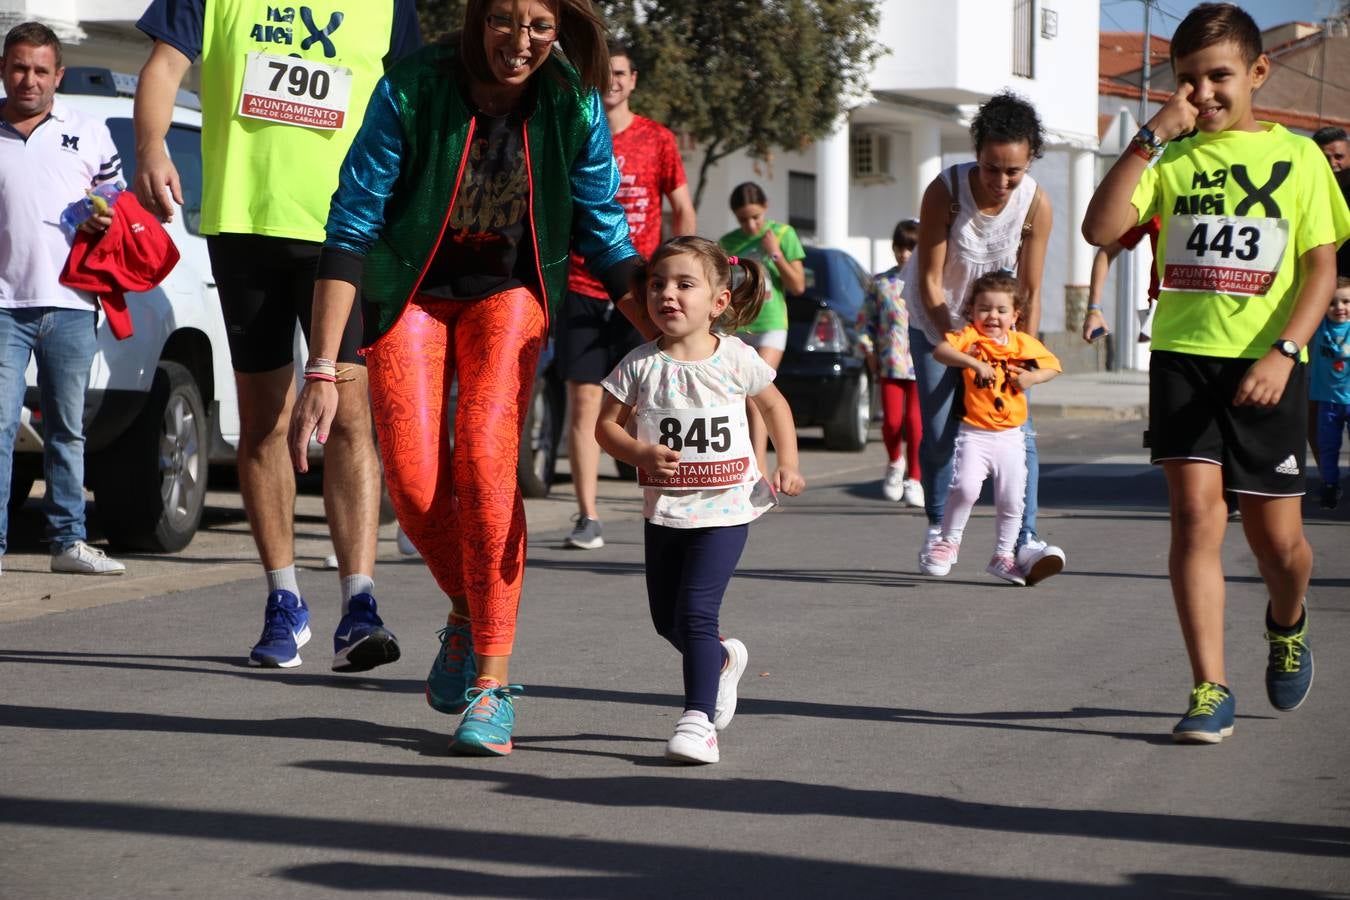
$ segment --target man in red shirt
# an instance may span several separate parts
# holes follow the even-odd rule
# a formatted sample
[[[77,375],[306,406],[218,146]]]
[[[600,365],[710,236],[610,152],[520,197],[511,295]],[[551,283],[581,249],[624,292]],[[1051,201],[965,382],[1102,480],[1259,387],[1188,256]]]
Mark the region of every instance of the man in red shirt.
[[[596,504],[600,448],[594,436],[603,393],[600,383],[628,353],[643,341],[624,315],[616,313],[603,286],[586,271],[580,258],[573,253],[567,294],[557,322],[556,356],[567,387],[569,422],[569,463],[579,511],[577,522],[564,544],[579,549],[596,549],[604,545]],[[637,82],[637,72],[627,47],[610,42],[611,84],[603,99],[612,136],[614,154],[622,180],[616,196],[626,211],[632,243],[645,259],[660,245],[662,234],[662,196],[669,200],[672,210],[672,230],[675,235],[692,234],[696,228],[696,215],[673,133],[667,128],[630,110],[629,100]]]

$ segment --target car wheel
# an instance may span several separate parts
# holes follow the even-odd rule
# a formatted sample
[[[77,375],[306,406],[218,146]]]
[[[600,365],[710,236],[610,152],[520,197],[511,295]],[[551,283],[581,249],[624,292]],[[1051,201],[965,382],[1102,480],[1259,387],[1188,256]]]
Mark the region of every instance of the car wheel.
[[[543,498],[549,495],[554,480],[561,433],[563,401],[550,378],[540,376],[535,379],[520,442],[518,469],[518,480],[523,496],[533,498]]]
[[[824,443],[828,450],[854,452],[863,450],[867,444],[872,408],[870,378],[863,371],[847,388],[834,420],[824,425]]]
[[[145,405],[126,431],[97,457],[91,473],[98,520],[114,548],[174,553],[188,545],[198,529],[204,507],[208,472],[206,410],[199,390],[189,370],[175,362],[160,362]]]

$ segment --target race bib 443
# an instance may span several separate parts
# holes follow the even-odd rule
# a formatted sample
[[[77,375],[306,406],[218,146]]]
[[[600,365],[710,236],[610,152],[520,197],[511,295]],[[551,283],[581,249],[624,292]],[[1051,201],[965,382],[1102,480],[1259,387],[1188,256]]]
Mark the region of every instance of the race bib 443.
[[[1289,224],[1285,219],[1210,215],[1175,215],[1170,219],[1161,288],[1171,291],[1217,293],[1237,295],[1260,296],[1267,293],[1276,277],[1289,240]]]
[[[645,443],[661,444],[681,453],[678,472],[670,478],[663,478],[639,469],[639,485],[685,490],[726,487],[745,482],[754,471],[753,457],[744,403],[733,406],[696,409],[645,410],[637,415],[637,439]]]

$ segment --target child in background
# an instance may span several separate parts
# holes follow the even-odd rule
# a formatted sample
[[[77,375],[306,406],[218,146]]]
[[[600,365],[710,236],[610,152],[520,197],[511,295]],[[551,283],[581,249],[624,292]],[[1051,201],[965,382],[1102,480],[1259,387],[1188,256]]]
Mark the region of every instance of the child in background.
[[[914,507],[922,507],[924,502],[920,480],[919,448],[922,427],[914,365],[909,346],[909,318],[907,305],[901,294],[903,282],[899,274],[918,243],[918,222],[912,218],[899,222],[894,231],[892,249],[898,265],[875,276],[870,283],[857,320],[857,328],[869,371],[880,385],[883,416],[882,436],[889,460],[881,486],[886,499]]]
[[[1336,509],[1343,495],[1338,462],[1342,436],[1350,425],[1350,277],[1340,276],[1329,309],[1310,346],[1310,399],[1314,402],[1317,433],[1318,464],[1323,486],[1320,499],[1322,509]]]
[[[733,333],[757,316],[765,291],[765,273],[756,262],[728,257],[718,245],[696,236],[681,236],[664,243],[634,280],[634,297],[642,297],[661,336],[631,352],[608,377],[595,437],[607,453],[638,468],[644,496],[646,578],[651,614],[656,630],[682,653],[686,707],[664,752],[669,761],[712,764],[719,760],[717,732],[729,724],[735,711],[737,685],[748,661],[747,649],[739,639],[720,639],[719,618],[723,595],[747,540],[749,523],[773,506],[775,492],[796,496],[806,485],[798,470],[795,425],[785,399],[772,384],[775,371]],[[747,397],[760,410],[776,449],[778,466],[769,482],[760,475],[750,439],[746,409]],[[731,266],[741,267],[745,277],[731,290]],[[633,418],[636,437],[625,429]]]
[[[1222,553],[1227,522],[1223,493],[1238,493],[1244,534],[1266,587],[1267,695],[1275,709],[1292,710],[1304,702],[1314,677],[1305,604],[1313,557],[1302,524],[1308,409],[1304,346],[1316,331],[1335,287],[1336,247],[1350,235],[1350,214],[1330,168],[1314,142],[1255,116],[1252,98],[1272,70],[1259,27],[1248,13],[1228,2],[1197,5],[1178,26],[1169,46],[1177,90],[1140,131],[1100,183],[1081,223],[1084,238],[1100,247],[1154,214],[1162,217],[1156,264],[1162,280],[1152,332],[1149,402],[1151,460],[1165,471],[1170,503],[1169,579],[1193,678],[1189,707],[1171,731],[1175,742],[1216,744],[1233,733],[1236,701],[1227,679],[1224,649],[1226,600]]]
[[[993,475],[996,512],[996,547],[986,572],[1017,585],[1027,583],[1012,554],[1023,517],[1027,472],[1025,438],[1020,429],[1028,415],[1025,391],[1031,386],[1054,378],[1061,371],[1059,361],[1036,339],[1013,328],[1025,309],[1025,294],[1012,273],[994,271],[975,280],[963,314],[969,323],[961,332],[949,332],[934,350],[934,360],[963,370],[965,411],[956,440],[952,480],[939,538],[921,559],[921,570],[928,575],[945,576],[956,562],[964,528],[987,476]]]

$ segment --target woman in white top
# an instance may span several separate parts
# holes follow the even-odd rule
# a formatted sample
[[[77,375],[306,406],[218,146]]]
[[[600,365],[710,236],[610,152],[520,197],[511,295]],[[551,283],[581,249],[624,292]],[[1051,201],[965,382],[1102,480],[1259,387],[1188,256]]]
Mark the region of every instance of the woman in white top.
[[[910,311],[910,339],[923,421],[921,475],[929,526],[924,549],[938,537],[952,473],[953,453],[960,417],[953,412],[960,389],[960,373],[935,361],[932,354],[943,333],[958,328],[956,316],[970,285],[981,275],[1002,269],[1014,271],[1027,298],[1026,312],[1016,327],[1034,337],[1039,328],[1041,279],[1053,217],[1051,202],[1028,173],[1031,162],[1042,154],[1043,134],[1039,117],[1031,105],[1011,92],[1000,93],[981,106],[970,127],[977,161],[951,167],[932,182],[923,196],[917,249],[904,270],[904,295]],[[1026,422],[1028,479],[1025,512],[1015,557],[1030,585],[1062,570],[1065,554],[1036,538],[1038,462],[1031,418]]]

